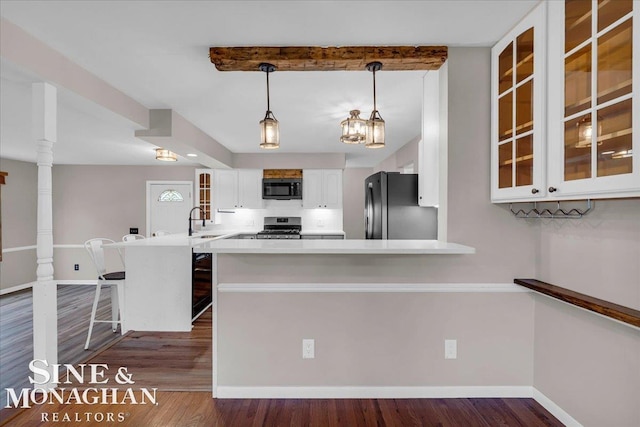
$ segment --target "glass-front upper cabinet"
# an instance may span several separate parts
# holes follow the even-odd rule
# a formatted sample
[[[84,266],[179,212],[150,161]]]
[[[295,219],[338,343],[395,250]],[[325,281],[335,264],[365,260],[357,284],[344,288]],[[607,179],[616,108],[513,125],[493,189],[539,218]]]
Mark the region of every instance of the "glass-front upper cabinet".
[[[546,45],[545,12],[546,4],[542,3],[521,21],[517,26],[492,48],[492,201],[500,201],[538,198],[545,196],[544,157],[544,135],[545,69]]]
[[[640,155],[638,151],[640,128],[639,72],[638,55],[640,30],[635,18],[639,12],[640,2],[629,0],[568,0],[549,2],[549,67],[548,71],[549,95],[549,169],[548,190],[551,196],[562,198],[578,195],[593,197],[627,197],[640,195]]]
[[[213,171],[209,169],[196,169],[195,183],[196,193],[196,205],[204,210],[204,218],[206,223],[214,223],[214,216],[212,212],[212,177]],[[194,211],[193,218],[202,219],[202,213],[199,211]]]

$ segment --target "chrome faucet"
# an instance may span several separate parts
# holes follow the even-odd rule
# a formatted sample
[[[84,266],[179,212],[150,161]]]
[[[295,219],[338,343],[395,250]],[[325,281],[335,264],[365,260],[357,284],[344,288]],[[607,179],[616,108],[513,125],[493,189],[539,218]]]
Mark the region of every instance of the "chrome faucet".
[[[192,219],[192,214],[195,209],[200,210],[200,211],[202,215],[202,225],[204,228],[205,224],[205,212],[201,207],[195,206],[197,207],[192,208],[189,214],[189,219],[188,236],[192,236],[193,232],[192,225],[192,221],[194,221],[194,219]]]

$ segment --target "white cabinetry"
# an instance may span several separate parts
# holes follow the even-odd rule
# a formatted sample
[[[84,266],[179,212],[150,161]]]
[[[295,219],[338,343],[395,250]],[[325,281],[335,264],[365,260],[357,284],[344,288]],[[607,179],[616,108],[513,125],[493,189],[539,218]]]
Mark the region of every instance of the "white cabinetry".
[[[545,153],[544,146],[545,124],[545,77],[546,39],[545,18],[546,4],[542,3],[521,21],[502,39],[492,48],[491,98],[492,102],[491,145],[492,168],[491,173],[491,193],[492,201],[500,201],[530,199],[538,199],[545,196]]]
[[[505,202],[630,197],[640,197],[640,99],[638,87],[640,69],[636,47],[640,45],[640,29],[636,19],[640,11],[640,2],[593,1],[551,1],[542,3],[492,49],[492,202]],[[527,54],[526,33],[533,29],[532,62]],[[526,88],[530,81],[533,86],[532,90]]]
[[[637,19],[640,13],[640,1],[549,2],[549,60],[548,77],[550,102],[548,108],[549,137],[548,190],[553,198],[588,198],[635,197],[640,196],[640,116],[640,64],[638,60],[640,41],[640,23]]]
[[[303,172],[303,208],[342,208],[342,170],[338,169],[329,169],[325,170],[319,169],[305,169]]]
[[[213,187],[214,191],[213,203],[216,209],[245,208],[259,209],[263,207],[261,186],[262,184],[262,170],[252,169],[216,169],[214,173]]]
[[[259,209],[263,207],[262,190],[262,186],[263,170],[259,169],[240,169],[238,172],[238,208],[246,208]]]
[[[212,212],[212,179],[213,171],[210,169],[196,169],[195,182],[196,193],[195,194],[195,205],[201,208],[204,212],[206,223],[212,224],[214,221],[214,216]],[[202,213],[198,211],[193,213],[193,218],[202,219]]]

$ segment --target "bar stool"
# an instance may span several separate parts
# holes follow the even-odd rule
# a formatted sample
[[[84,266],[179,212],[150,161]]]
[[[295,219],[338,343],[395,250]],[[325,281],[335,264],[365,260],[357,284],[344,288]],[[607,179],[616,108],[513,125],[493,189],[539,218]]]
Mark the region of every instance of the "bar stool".
[[[145,239],[145,236],[144,236],[140,234],[127,234],[122,237],[122,241],[125,242],[133,241],[138,240]]]
[[[104,250],[102,245],[115,243],[115,241],[105,238],[96,238],[85,241],[84,245],[96,268],[98,275],[98,279],[92,309],[87,339],[84,349],[88,350],[94,323],[111,323],[113,332],[116,332],[119,323],[122,331],[123,321],[124,293],[125,271],[106,272]],[[96,314],[102,286],[109,286],[111,289],[111,302],[112,320],[100,320],[96,319]],[[120,250],[117,250],[123,267],[124,263]]]

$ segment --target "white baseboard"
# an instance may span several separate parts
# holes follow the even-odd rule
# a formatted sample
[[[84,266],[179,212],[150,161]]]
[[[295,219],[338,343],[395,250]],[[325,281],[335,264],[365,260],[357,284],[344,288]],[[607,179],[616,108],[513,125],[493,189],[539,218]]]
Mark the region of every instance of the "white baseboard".
[[[330,386],[322,387],[306,386],[274,387],[248,387],[218,386],[215,391],[216,397],[221,399],[232,398],[332,398],[340,399],[345,398],[471,398],[531,398],[534,390],[529,386],[444,386],[368,387]]]
[[[85,285],[94,286],[97,284],[97,280],[88,279],[84,280],[53,280],[58,285]],[[30,282],[0,290],[0,296],[20,291],[26,289],[32,288],[38,282]]]
[[[36,282],[28,282],[30,283],[26,283],[19,285],[13,286],[9,288],[3,289],[0,290],[0,296],[20,291],[26,289],[32,288],[33,286]]]
[[[584,427],[570,415],[554,402],[534,387],[533,388],[533,398],[542,406],[567,427]]]

